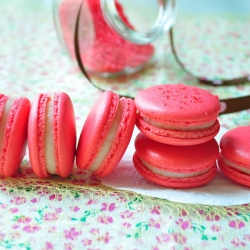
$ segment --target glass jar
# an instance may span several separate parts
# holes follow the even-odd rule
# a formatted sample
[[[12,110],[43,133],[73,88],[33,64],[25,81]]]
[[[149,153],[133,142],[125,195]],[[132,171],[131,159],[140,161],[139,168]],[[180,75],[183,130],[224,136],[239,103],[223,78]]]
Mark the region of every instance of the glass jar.
[[[57,29],[61,43],[69,54],[71,58],[76,59],[76,52],[80,54],[80,59],[85,69],[88,74],[98,76],[105,77],[125,75],[130,75],[155,62],[157,55],[162,52],[161,47],[162,45],[161,40],[164,34],[172,27],[175,20],[175,0],[136,0],[138,1],[127,0],[54,0],[54,13]]]

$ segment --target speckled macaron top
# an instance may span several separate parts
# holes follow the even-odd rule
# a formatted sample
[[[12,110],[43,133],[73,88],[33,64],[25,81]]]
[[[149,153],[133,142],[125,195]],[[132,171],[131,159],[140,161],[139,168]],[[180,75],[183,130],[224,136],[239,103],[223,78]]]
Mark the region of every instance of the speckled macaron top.
[[[145,135],[152,139],[163,143],[175,145],[193,145],[203,143],[214,138],[219,131],[220,126],[217,118],[220,110],[220,103],[218,97],[203,89],[197,87],[189,86],[182,84],[167,84],[163,85],[158,85],[142,90],[135,98],[135,104],[138,111],[136,125]]]

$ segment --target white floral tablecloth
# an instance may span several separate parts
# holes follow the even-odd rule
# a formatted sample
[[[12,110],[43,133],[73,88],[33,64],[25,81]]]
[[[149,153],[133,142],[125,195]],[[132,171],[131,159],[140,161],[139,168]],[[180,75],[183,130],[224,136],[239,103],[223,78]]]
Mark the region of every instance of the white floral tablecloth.
[[[75,167],[71,176],[65,179],[54,177],[44,180],[37,179],[33,174],[27,154],[18,172],[13,178],[0,179],[0,249],[135,249],[186,249],[250,249],[250,204],[243,204],[235,206],[221,207],[197,204],[185,204],[180,202],[173,202],[132,192],[113,189],[106,187],[98,179],[83,172]],[[72,99],[76,114],[77,130],[79,134],[88,111],[100,92],[89,83],[61,50],[54,27],[50,0],[0,0],[0,92],[9,95],[26,96],[32,101],[38,93],[63,91],[68,93]],[[219,117],[221,125],[228,129],[241,125],[250,125],[250,112],[249,110]],[[191,80],[178,66],[169,52],[169,57],[166,63],[172,66],[165,77],[165,81],[176,82],[182,81],[188,84],[194,84]],[[236,87],[220,88],[206,87],[211,91],[218,94],[221,98],[241,96],[250,92],[250,83]],[[238,67],[228,71],[230,77],[249,70],[249,52],[243,50],[245,63],[237,63]],[[208,50],[206,56],[202,59],[209,63],[209,70],[218,73],[217,77],[225,76],[225,71],[220,68],[220,60],[213,64]],[[134,92],[148,85],[138,80],[134,86],[110,86],[118,90]],[[198,48],[205,36],[194,36],[190,38],[192,44],[197,43]],[[191,62],[194,72],[207,72],[205,63],[200,70],[199,65]],[[187,63],[189,56],[178,42],[183,59]],[[187,19],[191,21],[186,27],[192,31],[192,26],[200,25],[191,19]],[[248,18],[245,30],[250,35]],[[240,50],[239,44],[235,44],[235,52]],[[238,62],[243,59],[238,57],[234,59]],[[242,38],[249,45],[249,39]],[[191,54],[199,54],[198,49]],[[233,66],[230,58],[229,68]],[[177,27],[181,26],[183,21],[180,21]],[[238,35],[237,30],[232,36]]]

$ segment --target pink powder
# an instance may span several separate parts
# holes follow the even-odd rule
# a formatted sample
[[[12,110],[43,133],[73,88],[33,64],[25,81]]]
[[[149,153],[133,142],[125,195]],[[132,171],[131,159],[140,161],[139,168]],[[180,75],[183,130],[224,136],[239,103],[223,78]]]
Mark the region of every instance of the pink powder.
[[[82,60],[85,67],[88,71],[98,73],[116,73],[122,71],[127,68],[136,68],[141,66],[150,60],[154,52],[154,47],[151,45],[142,45],[134,44],[126,40],[108,26],[102,14],[100,4],[100,0],[87,0],[83,7],[80,23],[80,51]],[[67,46],[72,57],[75,58],[74,53],[74,30],[75,22],[81,1],[82,0],[66,0],[61,3],[59,10],[62,32]],[[122,7],[116,0],[116,6],[122,20],[132,29],[134,28],[129,22],[123,11]]]

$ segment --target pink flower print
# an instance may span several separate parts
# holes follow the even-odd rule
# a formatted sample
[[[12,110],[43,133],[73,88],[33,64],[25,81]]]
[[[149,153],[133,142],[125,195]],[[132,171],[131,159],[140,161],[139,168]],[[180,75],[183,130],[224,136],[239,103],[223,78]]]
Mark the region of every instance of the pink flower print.
[[[220,232],[221,230],[221,226],[216,225],[212,225],[212,227],[211,228],[213,232]]]
[[[238,215],[239,213],[238,208],[236,207],[228,207],[227,209],[226,207],[227,213],[229,216]]]
[[[206,214],[207,213],[203,210],[199,210],[199,214],[202,215]]]
[[[19,211],[18,208],[12,208],[9,210],[13,213],[17,213]]]
[[[44,216],[44,220],[47,221],[56,221],[58,219],[58,215],[55,213],[46,213]]]
[[[85,238],[87,239],[83,239],[82,242],[84,246],[90,246],[92,244],[92,240]]]
[[[13,198],[10,202],[16,205],[20,205],[26,203],[26,197],[21,197],[17,196]]]
[[[11,234],[11,239],[15,240],[13,239],[19,239],[21,235],[19,232],[15,231],[12,233]]]
[[[185,236],[184,236],[180,233],[174,233],[173,236],[175,242],[181,244],[185,244],[187,240]]]
[[[38,192],[39,196],[45,196],[50,193],[49,192],[48,190],[47,190],[42,190]]]
[[[73,206],[75,207],[70,207],[70,211],[77,212],[81,209],[77,206]]]
[[[76,229],[74,228],[69,229],[71,230],[64,230],[64,235],[66,239],[75,240],[80,234],[81,236],[81,231],[76,231]]]
[[[3,241],[5,236],[5,235],[6,234],[0,233],[0,241]]]
[[[246,235],[244,235],[243,239],[247,241],[250,241],[250,234]]]
[[[111,216],[107,216],[103,215],[98,217],[98,221],[103,224],[108,224],[113,223],[113,218]]]
[[[28,225],[24,227],[23,230],[24,231],[25,231],[29,233],[34,233],[40,230],[40,227],[35,225]]]
[[[150,220],[149,226],[152,227],[154,227],[158,229],[161,227],[161,221],[157,220],[155,220],[152,218],[148,219]]]
[[[176,220],[176,224],[180,226],[182,229],[182,230],[191,229],[192,227],[191,223],[189,223],[191,222],[187,220],[183,220],[181,217],[180,220],[179,218],[177,222]]]
[[[73,250],[74,249],[74,245],[71,243],[64,243],[64,250]]]
[[[133,212],[129,210],[126,210],[120,214],[122,219],[131,218],[133,218],[134,214]]]
[[[93,199],[91,199],[85,204],[88,205],[97,204],[98,203],[97,200]]]
[[[50,233],[52,233],[56,231],[58,229],[54,226],[53,226],[49,228],[48,231]]]
[[[96,228],[92,228],[90,231],[90,233],[94,235],[99,234],[99,229]]]
[[[98,241],[102,241],[106,243],[107,245],[109,242],[113,237],[110,236],[108,232],[106,232],[106,234],[104,236],[98,237]]]
[[[17,224],[13,224],[12,227],[14,230],[21,228],[19,227],[21,226]]]
[[[233,220],[229,222],[229,227],[237,229],[239,229],[243,227],[245,227],[245,223],[243,221],[236,219],[237,220]]]
[[[62,212],[62,208],[56,208],[55,211],[57,213],[61,213]]]
[[[38,201],[38,199],[36,198],[32,198],[30,201],[33,203],[37,203]]]
[[[151,208],[151,214],[155,214],[160,215],[160,208],[161,210],[160,206],[153,206],[155,207]]]
[[[33,171],[32,167],[28,167],[25,169],[25,173],[28,174],[32,174],[33,172]]]
[[[124,249],[123,246],[116,246],[115,245],[114,250],[123,250]]]
[[[90,186],[94,186],[99,185],[100,181],[98,178],[93,175],[91,175],[89,179],[89,184]]]
[[[84,173],[84,171],[80,170],[79,169],[76,173],[78,176]]]
[[[82,186],[87,182],[83,179],[79,179],[81,180],[74,180],[73,179],[72,184]]]
[[[23,216],[19,216],[21,217],[17,218],[17,222],[20,223],[28,224],[31,220],[31,218]]]
[[[240,241],[238,238],[234,238],[231,242],[234,246],[235,248],[239,247],[243,247],[247,245],[245,244],[247,243],[241,242]]]
[[[153,246],[152,249],[153,250],[160,250],[157,246]]]
[[[127,222],[125,222],[121,225],[125,228],[130,228],[131,226],[131,224]]]
[[[125,197],[121,196],[119,196],[116,200],[120,202],[118,203],[123,203],[127,202],[127,199]]]
[[[162,233],[160,236],[156,236],[156,239],[159,244],[165,243],[170,241],[171,239],[171,235],[170,235],[166,233]]]
[[[44,250],[53,250],[54,249],[53,244],[49,242],[45,242],[45,246]]]
[[[179,214],[181,216],[187,216],[187,212],[183,209],[182,209]]]
[[[49,200],[54,201],[61,201],[62,199],[62,195],[60,194],[53,194],[49,196]]]
[[[7,208],[7,205],[3,204],[0,204],[0,208],[4,209]]]
[[[106,211],[113,212],[111,211],[115,210],[116,206],[115,203],[107,204],[109,203],[102,203],[102,206],[101,211]]]
[[[220,220],[220,216],[214,213],[215,212],[211,212],[206,215],[206,220],[209,221],[219,221]]]

